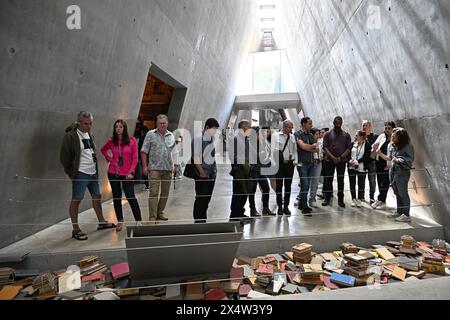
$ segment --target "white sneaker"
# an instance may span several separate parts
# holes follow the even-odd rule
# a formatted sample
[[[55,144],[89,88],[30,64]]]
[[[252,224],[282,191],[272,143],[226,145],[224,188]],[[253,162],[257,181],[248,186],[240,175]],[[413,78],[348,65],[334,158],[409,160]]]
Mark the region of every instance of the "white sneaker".
[[[141,221],[137,221],[136,224],[136,226],[143,226],[142,222]]]
[[[411,218],[410,217],[405,215],[401,215],[401,216],[395,219],[395,221],[400,222],[411,222]]]
[[[376,209],[381,203],[382,205],[382,202],[378,200],[377,200],[370,206],[374,209]]]
[[[377,200],[372,206],[373,209],[382,210],[386,209],[387,208],[385,203],[381,201]]]
[[[358,205],[357,206],[357,201],[358,200],[354,199],[353,198],[351,206],[353,207],[357,207]]]
[[[316,201],[312,201],[308,204],[310,204],[310,207],[315,208],[317,208],[317,202]]]
[[[375,208],[378,210],[383,210],[387,209],[387,207],[385,203],[384,202],[380,202],[380,204]]]
[[[361,208],[362,205],[360,200],[358,199],[356,199],[355,202],[356,202],[356,206],[359,208]]]

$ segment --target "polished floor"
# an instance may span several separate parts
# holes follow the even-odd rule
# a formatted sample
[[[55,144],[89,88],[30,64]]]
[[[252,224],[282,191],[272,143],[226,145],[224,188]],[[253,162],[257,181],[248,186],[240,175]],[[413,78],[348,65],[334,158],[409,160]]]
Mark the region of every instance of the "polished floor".
[[[289,217],[268,217],[256,218],[244,226],[244,238],[248,239],[299,236],[383,230],[408,229],[419,227],[435,227],[439,225],[430,218],[432,209],[429,204],[413,203],[411,212],[412,218],[412,223],[398,223],[387,217],[395,208],[395,198],[390,191],[387,202],[388,210],[373,210],[367,203],[363,203],[363,208],[352,208],[350,193],[346,191],[346,208],[339,208],[335,197],[331,207],[322,207],[318,201],[319,208],[315,209],[312,217],[304,217],[299,210],[294,207],[295,198],[299,191],[297,173],[295,173],[291,203],[290,208],[293,214]],[[69,219],[33,234],[30,226],[21,226],[30,230],[30,236],[0,250],[0,254],[30,253],[35,254],[56,254],[65,252],[125,248],[125,241],[126,233],[125,229],[118,233],[114,229],[97,231],[97,223],[93,209],[80,213],[79,219],[82,230],[87,233],[90,238],[86,241],[78,241],[71,238],[71,227]],[[193,180],[183,178],[172,184],[170,198],[165,211],[170,220],[164,223],[193,223],[192,210],[194,199],[194,184]],[[213,196],[208,213],[208,222],[214,222],[228,221],[230,211],[232,178],[228,173],[230,168],[225,165],[220,168]],[[148,207],[147,203],[148,191],[143,191],[143,185],[136,185],[135,189],[141,208],[144,220],[148,220]],[[116,221],[111,199],[103,204],[104,216],[111,221]],[[125,222],[134,225],[133,219],[129,205],[123,200]],[[276,210],[275,193],[270,195],[270,205],[272,210]],[[258,189],[256,197],[257,208],[261,209],[260,193]],[[346,178],[346,190],[348,189],[348,182]],[[247,205],[247,214],[250,214]]]

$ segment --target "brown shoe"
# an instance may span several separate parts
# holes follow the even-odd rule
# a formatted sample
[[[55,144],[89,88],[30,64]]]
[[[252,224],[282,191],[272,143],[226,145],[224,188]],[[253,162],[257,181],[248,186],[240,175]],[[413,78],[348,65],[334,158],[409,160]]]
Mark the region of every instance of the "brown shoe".
[[[266,208],[263,208],[262,214],[263,216],[274,215],[274,214],[268,207],[264,207]]]
[[[255,209],[251,209],[251,217],[259,217],[262,215]]]
[[[122,230],[123,226],[123,222],[119,221],[116,227],[116,232],[120,232]]]
[[[157,220],[161,220],[165,221],[169,220],[165,215],[164,213],[159,213],[161,214],[158,214]]]

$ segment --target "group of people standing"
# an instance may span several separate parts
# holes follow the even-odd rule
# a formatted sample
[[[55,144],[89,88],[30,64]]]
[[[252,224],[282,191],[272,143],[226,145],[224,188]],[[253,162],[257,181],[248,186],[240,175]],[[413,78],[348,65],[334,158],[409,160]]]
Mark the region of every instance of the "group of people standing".
[[[394,122],[386,122],[384,132],[378,136],[372,133],[372,124],[368,121],[363,121],[362,129],[356,132],[354,141],[342,128],[343,121],[341,117],[335,117],[333,130],[313,128],[312,118],[306,117],[301,120],[301,130],[292,134],[294,124],[288,120],[284,121],[281,130],[274,132],[268,128],[251,127],[251,122],[247,120],[240,121],[237,133],[229,136],[227,142],[233,180],[230,220],[244,221],[249,218],[245,213],[245,206],[248,198],[251,218],[263,215],[292,215],[289,208],[293,178],[296,167],[300,178],[300,192],[298,196],[298,206],[304,215],[311,216],[312,208],[317,208],[317,193],[319,182],[323,179],[323,206],[329,206],[333,195],[333,182],[337,170],[338,194],[338,205],[344,208],[344,175],[347,167],[353,206],[360,207],[365,198],[365,180],[369,177],[370,203],[374,209],[384,209],[388,190],[392,186],[397,199],[397,212],[391,216],[400,221],[409,221],[410,200],[408,193],[408,183],[414,157],[414,150],[406,130],[395,126]],[[87,236],[80,228],[78,222],[78,209],[87,187],[92,197],[93,205],[99,222],[98,229],[116,228],[117,232],[123,229],[122,193],[124,192],[138,226],[142,223],[141,211],[134,192],[134,188],[139,160],[142,168],[142,174],[148,177],[149,189],[148,206],[150,223],[169,219],[164,212],[168,198],[174,170],[173,153],[176,143],[175,135],[168,130],[169,119],[164,115],[159,115],[156,120],[156,129],[148,131],[143,140],[138,142],[135,137],[130,137],[126,122],[120,119],[114,122],[112,137],[99,149],[108,163],[108,178],[110,183],[118,225],[104,220],[101,204],[98,170],[97,148],[91,131],[93,117],[91,113],[85,111],[78,113],[77,122],[67,128],[60,151],[60,160],[66,173],[72,181],[72,198],[69,211],[73,226],[72,237],[78,240],[87,240]],[[215,159],[215,138],[220,126],[216,119],[210,118],[205,123],[203,131],[191,140],[191,163],[195,169],[195,189],[196,195],[193,210],[193,216],[196,222],[206,222],[208,209],[212,196],[217,175],[217,167]],[[269,207],[270,187],[276,191],[277,212],[272,212]],[[255,196],[258,185],[261,191],[263,208],[261,215],[256,209]],[[376,181],[378,182],[379,195],[375,201]]]
[[[318,186],[323,181],[323,207],[329,206],[333,197],[333,184],[335,173],[337,173],[337,190],[338,206],[345,209],[344,195],[345,175],[347,170],[353,207],[361,207],[365,199],[366,178],[369,180],[369,203],[373,209],[385,209],[388,190],[392,187],[397,200],[397,211],[389,216],[400,222],[410,222],[410,199],[408,193],[408,184],[414,159],[414,150],[407,132],[404,128],[397,128],[393,121],[385,122],[383,134],[377,135],[372,132],[372,125],[370,121],[363,121],[361,130],[356,131],[354,138],[342,129],[343,119],[339,116],[334,119],[332,130],[314,128],[312,119],[308,117],[301,119],[301,130],[293,133],[293,123],[288,120],[284,121],[282,128],[263,144],[258,143],[256,147],[251,145],[248,138],[251,134],[247,133],[251,128],[248,120],[242,120],[239,124],[239,132],[229,144],[233,146],[245,145],[245,152],[233,152],[232,162],[233,192],[231,210],[231,218],[247,219],[244,207],[248,196],[250,204],[250,217],[259,217],[254,204],[254,194],[259,184],[263,195],[263,215],[291,215],[289,208],[292,182],[296,166],[300,180],[300,189],[296,204],[304,215],[311,216],[313,208],[317,208]],[[265,163],[271,162],[276,164],[276,173],[269,176],[261,174],[261,166],[260,159],[271,159]],[[270,189],[268,179],[273,181],[278,210],[273,214],[268,207]],[[270,150],[262,158],[259,154],[262,146],[264,150]],[[257,162],[251,161],[253,154],[257,155]],[[260,137],[259,128],[253,128],[255,133]],[[379,193],[376,199],[375,195],[377,184]]]
[[[72,182],[72,198],[69,210],[73,228],[72,237],[78,240],[88,240],[87,235],[81,229],[78,223],[78,213],[79,205],[84,197],[87,188],[90,192],[99,223],[97,230],[115,228],[118,232],[122,230],[124,222],[122,207],[122,193],[124,192],[138,226],[142,224],[142,216],[138,201],[135,196],[134,183],[139,160],[138,142],[135,137],[129,137],[127,123],[123,120],[118,120],[114,123],[112,137],[99,149],[108,163],[108,176],[113,196],[114,207],[117,218],[117,225],[104,219],[101,204],[101,196],[99,184],[97,149],[94,137],[91,132],[93,117],[90,112],[82,111],[77,115],[77,121],[66,129],[60,152],[60,161]],[[157,118],[157,129],[149,131],[146,135],[141,150],[142,174],[149,177],[150,191],[148,203],[149,207],[149,221],[168,220],[164,212],[168,197],[172,178],[173,166],[171,155],[172,150],[175,146],[175,139],[173,134],[167,130],[168,124],[168,117],[160,114]]]

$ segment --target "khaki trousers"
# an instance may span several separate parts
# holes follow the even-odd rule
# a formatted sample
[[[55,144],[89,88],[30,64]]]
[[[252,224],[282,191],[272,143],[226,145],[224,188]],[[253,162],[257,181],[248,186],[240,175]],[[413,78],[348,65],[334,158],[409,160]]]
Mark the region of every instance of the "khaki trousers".
[[[163,212],[167,203],[171,185],[172,177],[172,171],[160,171],[150,170],[148,175],[149,181],[149,198],[148,202],[149,206],[149,218],[157,218],[157,216]]]

